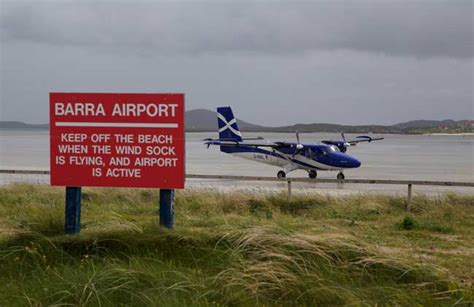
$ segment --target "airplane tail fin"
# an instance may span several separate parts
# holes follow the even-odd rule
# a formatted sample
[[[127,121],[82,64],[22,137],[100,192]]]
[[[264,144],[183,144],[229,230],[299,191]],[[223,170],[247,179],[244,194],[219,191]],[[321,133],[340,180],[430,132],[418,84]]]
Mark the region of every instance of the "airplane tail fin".
[[[218,107],[217,110],[218,125],[219,139],[232,140],[242,142],[242,136],[237,124],[236,119],[233,114],[231,107]]]

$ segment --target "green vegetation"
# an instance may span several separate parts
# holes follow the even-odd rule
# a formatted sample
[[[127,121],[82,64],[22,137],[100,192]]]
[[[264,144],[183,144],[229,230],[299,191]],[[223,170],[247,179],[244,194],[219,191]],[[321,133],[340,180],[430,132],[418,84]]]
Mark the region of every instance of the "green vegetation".
[[[83,188],[82,234],[72,236],[63,235],[64,189],[22,184],[0,188],[0,306],[65,304],[114,306],[121,305],[337,305],[469,305],[474,303],[474,197],[449,194],[435,198],[419,196],[413,198],[411,214],[405,211],[404,197],[363,195],[340,197],[316,196],[296,196],[289,200],[284,195],[222,194],[180,190],[177,194],[175,218],[176,229],[170,231],[157,226],[157,190]]]

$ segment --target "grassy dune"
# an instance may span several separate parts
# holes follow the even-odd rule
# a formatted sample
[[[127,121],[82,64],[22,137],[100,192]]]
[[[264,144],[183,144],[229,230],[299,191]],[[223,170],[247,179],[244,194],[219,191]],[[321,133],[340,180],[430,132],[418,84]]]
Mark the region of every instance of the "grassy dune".
[[[288,199],[284,196],[230,195],[183,191],[177,193],[175,219],[176,229],[170,231],[157,226],[157,190],[83,188],[82,233],[76,236],[63,236],[64,190],[47,186],[13,185],[0,188],[0,306],[65,304],[115,306],[120,305],[313,305],[454,305],[474,304],[474,196],[449,195],[433,198],[418,196],[413,199],[413,213],[406,214],[404,198],[393,196],[351,196],[345,197],[305,196]]]

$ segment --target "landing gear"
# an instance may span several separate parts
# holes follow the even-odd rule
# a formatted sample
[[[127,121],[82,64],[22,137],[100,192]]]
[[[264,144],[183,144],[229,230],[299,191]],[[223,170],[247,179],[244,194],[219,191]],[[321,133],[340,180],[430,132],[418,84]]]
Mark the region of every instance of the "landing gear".
[[[281,170],[282,171],[278,171],[277,176],[279,179],[282,179],[286,177],[286,173],[285,172]]]
[[[317,172],[314,170],[309,170],[308,172],[309,178],[313,179],[317,177]]]
[[[338,172],[337,179],[340,180],[344,180],[345,178],[344,174],[341,172],[339,174]]]

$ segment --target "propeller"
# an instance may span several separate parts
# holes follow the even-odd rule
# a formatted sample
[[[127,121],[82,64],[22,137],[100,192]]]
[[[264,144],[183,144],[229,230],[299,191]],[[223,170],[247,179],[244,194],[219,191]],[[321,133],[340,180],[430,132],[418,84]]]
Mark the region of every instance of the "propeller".
[[[296,135],[297,143],[295,147],[296,147],[296,149],[293,155],[293,158],[298,154],[304,149],[304,145],[300,143],[299,131],[296,131]]]
[[[299,132],[300,131],[296,131],[296,135],[297,143],[296,148],[300,150],[304,148],[304,145],[300,143]]]
[[[341,132],[341,136],[343,141],[343,145],[344,147],[348,147],[352,145],[353,144],[348,143],[346,140],[345,136],[343,132]]]

